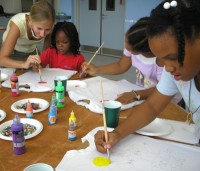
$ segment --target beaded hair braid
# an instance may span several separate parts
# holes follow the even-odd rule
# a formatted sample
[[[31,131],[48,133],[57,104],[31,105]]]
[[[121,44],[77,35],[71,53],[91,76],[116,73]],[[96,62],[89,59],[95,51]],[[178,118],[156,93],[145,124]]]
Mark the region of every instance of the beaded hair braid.
[[[126,35],[125,35],[128,41],[128,42],[131,46],[132,50],[134,50],[138,52],[144,53],[148,52],[152,52],[151,51],[148,44],[148,40],[146,34],[146,30],[148,23],[148,21],[149,17],[144,17],[140,19],[139,19],[136,23],[132,25],[126,33]]]
[[[164,2],[163,2],[159,5],[153,10],[152,11],[149,19],[149,23],[147,27],[147,37],[159,36],[167,32],[170,33],[176,37],[178,44],[178,61],[182,66],[183,64],[185,53],[185,42],[186,40],[191,42],[195,40],[196,37],[200,35],[200,4],[199,0],[171,0],[173,1],[168,0]]]
[[[54,49],[55,47],[57,51],[56,44],[56,33],[59,31],[63,31],[70,40],[70,49],[71,53],[73,53],[75,55],[80,54],[79,47],[80,49],[79,35],[77,30],[75,26],[72,22],[68,22],[64,21],[65,22],[58,22],[54,27],[51,38],[51,44]]]

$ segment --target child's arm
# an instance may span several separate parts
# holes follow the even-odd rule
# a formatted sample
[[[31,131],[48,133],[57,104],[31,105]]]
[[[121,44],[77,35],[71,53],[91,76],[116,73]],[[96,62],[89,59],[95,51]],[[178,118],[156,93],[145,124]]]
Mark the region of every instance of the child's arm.
[[[0,50],[0,65],[2,66],[16,68],[24,68],[28,69],[30,67],[35,63],[38,63],[38,59],[30,55],[27,59],[26,61],[22,61],[11,59],[12,53],[19,37],[20,37],[20,31],[18,27],[15,23],[11,21],[10,24],[10,29],[7,35],[5,40],[2,45],[2,48]]]
[[[86,73],[91,75],[98,74],[114,75],[121,74],[125,72],[130,68],[132,63],[131,62],[131,58],[127,57],[125,56],[126,55],[122,56],[120,60],[117,62],[111,64],[100,66],[91,65],[91,64],[87,66],[87,67],[85,71]],[[82,68],[85,68],[86,67],[87,63],[85,62],[82,66]]]
[[[123,104],[127,104],[138,100],[144,100],[147,99],[150,95],[156,88],[155,87],[151,87],[153,88],[149,88],[144,90],[139,90],[135,91],[135,94],[133,91],[129,92],[121,93],[123,94],[118,95],[118,97],[119,98],[115,99]],[[139,98],[140,99],[137,99],[136,94]]]

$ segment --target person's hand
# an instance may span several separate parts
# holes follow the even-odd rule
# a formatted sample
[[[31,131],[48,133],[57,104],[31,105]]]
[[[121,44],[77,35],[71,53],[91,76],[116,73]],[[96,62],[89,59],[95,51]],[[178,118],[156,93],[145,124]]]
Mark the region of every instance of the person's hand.
[[[97,67],[95,65],[89,64],[88,66],[88,62],[84,62],[81,66],[82,70],[83,71],[87,74],[91,75],[95,75],[97,72]]]
[[[88,74],[81,70],[79,73],[79,78],[85,78],[89,75]]]
[[[35,65],[39,65],[41,62],[40,57],[37,55],[30,55],[24,63],[23,66],[23,68],[27,69],[34,66]]]
[[[117,99],[115,100],[121,102],[123,104],[127,104],[135,101],[136,99],[135,98],[135,94],[132,92],[124,92],[126,93],[119,94]]]
[[[94,139],[95,137],[95,143],[97,151],[101,152],[102,153],[106,153],[107,151],[107,149],[111,149],[114,145],[118,143],[119,139],[118,140],[118,135],[115,131],[111,132],[108,132],[108,141],[106,144],[105,139],[105,135],[104,131],[99,131],[95,134]]]
[[[33,71],[38,73],[40,68],[41,68],[40,64],[34,64],[32,67],[32,69]]]

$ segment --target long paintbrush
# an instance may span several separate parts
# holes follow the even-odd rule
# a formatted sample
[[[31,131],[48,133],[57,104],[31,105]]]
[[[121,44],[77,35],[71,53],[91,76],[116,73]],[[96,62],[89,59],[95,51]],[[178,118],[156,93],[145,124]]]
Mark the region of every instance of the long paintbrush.
[[[103,120],[104,126],[105,138],[107,144],[108,141],[108,137],[107,128],[106,119],[104,105],[104,98],[103,93],[102,80],[100,80],[100,84],[101,94],[102,107],[103,111]],[[110,152],[108,148],[107,149],[107,153],[109,161],[110,159]]]
[[[41,73],[42,75],[41,70],[41,68],[39,64],[38,71],[39,69],[40,82],[42,82],[42,78]],[[38,55],[39,54],[38,51],[37,46],[36,48],[36,54]]]
[[[80,74],[80,78],[81,77],[84,75],[85,70],[86,70],[88,65],[92,62],[96,55],[100,50],[102,47],[104,43],[104,41],[99,48],[97,50],[90,60],[87,64],[84,69]]]

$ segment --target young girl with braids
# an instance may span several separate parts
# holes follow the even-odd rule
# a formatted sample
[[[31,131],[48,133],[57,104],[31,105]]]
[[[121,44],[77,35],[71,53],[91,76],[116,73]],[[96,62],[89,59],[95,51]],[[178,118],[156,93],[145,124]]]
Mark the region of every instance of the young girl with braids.
[[[143,87],[147,89],[128,92],[118,95],[117,101],[119,101],[123,104],[127,104],[136,100],[142,100],[147,98],[153,91],[155,87],[160,79],[163,69],[163,63],[154,56],[151,51],[148,44],[148,40],[146,34],[146,29],[148,22],[149,17],[144,17],[140,19],[135,23],[131,26],[125,35],[125,45],[124,54],[118,62],[102,66],[98,66],[92,65],[87,66],[86,73],[91,75],[98,74],[105,74],[112,75],[121,74],[129,70],[132,65],[136,70],[136,84]],[[181,96],[178,95],[173,99],[176,104],[181,100]],[[84,68],[88,63],[85,62],[82,67]]]
[[[75,26],[72,22],[58,22],[55,26],[52,33],[51,41],[52,47],[43,52],[40,57],[41,61],[41,66],[45,68],[48,64],[50,68],[59,68],[67,70],[71,70],[80,71],[82,63],[85,61],[83,56],[80,53],[79,49],[80,45],[79,38],[77,30]]]
[[[157,58],[163,61],[165,66],[161,79],[157,85],[155,91],[140,105],[136,106],[127,119],[123,122],[112,132],[108,133],[108,143],[105,142],[104,131],[99,131],[95,136],[95,142],[97,150],[101,152],[106,152],[106,148],[110,148],[116,144],[126,136],[145,126],[155,119],[160,112],[165,108],[172,98],[175,93],[180,92],[190,112],[188,116],[188,121],[194,121],[196,128],[196,134],[200,140],[200,60],[200,47],[199,49],[200,41],[200,0],[176,0],[171,1],[167,1],[163,2],[154,9],[151,13],[147,30],[147,35],[151,51],[155,54]]]

